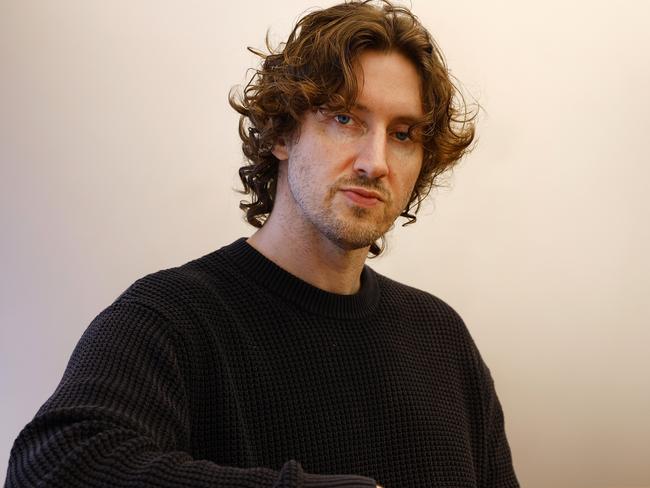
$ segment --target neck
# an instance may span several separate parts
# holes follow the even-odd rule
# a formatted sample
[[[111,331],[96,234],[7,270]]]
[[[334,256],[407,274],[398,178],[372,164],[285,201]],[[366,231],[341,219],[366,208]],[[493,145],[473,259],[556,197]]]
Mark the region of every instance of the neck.
[[[247,242],[263,255],[285,270],[304,281],[316,287],[329,292],[346,295],[354,294],[360,289],[360,278],[368,251],[368,247],[352,250],[342,249],[316,231],[310,232],[298,232],[289,225],[283,225],[283,219],[275,217],[271,214],[263,227],[250,237]]]

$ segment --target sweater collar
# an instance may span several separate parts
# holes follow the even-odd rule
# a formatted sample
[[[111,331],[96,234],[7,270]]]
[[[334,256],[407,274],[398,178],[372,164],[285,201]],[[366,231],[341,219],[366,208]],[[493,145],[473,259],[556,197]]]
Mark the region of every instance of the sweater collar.
[[[376,273],[365,264],[361,274],[361,286],[359,291],[352,295],[342,295],[322,290],[304,281],[280,267],[262,254],[246,242],[246,238],[241,238],[231,244],[222,248],[221,252],[227,257],[246,275],[273,293],[291,302],[301,308],[320,315],[341,319],[352,319],[364,317],[373,312],[379,301],[379,290]]]

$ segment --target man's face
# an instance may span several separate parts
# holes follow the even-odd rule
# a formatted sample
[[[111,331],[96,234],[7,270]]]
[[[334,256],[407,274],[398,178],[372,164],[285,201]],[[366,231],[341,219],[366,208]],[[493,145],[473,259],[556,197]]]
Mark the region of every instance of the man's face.
[[[356,74],[360,91],[355,106],[349,113],[331,113],[325,110],[308,111],[301,122],[298,139],[274,146],[273,152],[287,167],[282,170],[277,191],[288,191],[287,201],[300,232],[308,232],[318,237],[323,236],[345,250],[356,249],[369,246],[385,233],[405,208],[410,198],[422,164],[423,152],[421,144],[409,138],[408,128],[423,116],[419,76],[414,65],[401,54],[366,51],[359,56]]]

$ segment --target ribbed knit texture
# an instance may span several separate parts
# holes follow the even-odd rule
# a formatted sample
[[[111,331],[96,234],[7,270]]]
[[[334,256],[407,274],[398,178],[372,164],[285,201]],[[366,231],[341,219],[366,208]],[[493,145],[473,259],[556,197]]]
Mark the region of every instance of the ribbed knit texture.
[[[103,487],[372,488],[378,482],[386,488],[517,487],[503,425],[502,412],[489,373],[459,316],[447,305],[432,295],[397,283],[364,267],[360,292],[349,297],[321,291],[286,272],[241,240],[180,267],[155,273],[136,282],[93,321],[77,345],[57,390],[20,434],[11,453],[6,486]]]

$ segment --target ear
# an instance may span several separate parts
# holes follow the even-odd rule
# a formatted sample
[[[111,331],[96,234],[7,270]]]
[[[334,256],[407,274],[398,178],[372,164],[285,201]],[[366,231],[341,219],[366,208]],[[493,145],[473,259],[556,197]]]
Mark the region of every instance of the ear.
[[[285,138],[283,137],[279,137],[273,147],[271,152],[279,161],[283,161],[288,160],[288,150]]]

